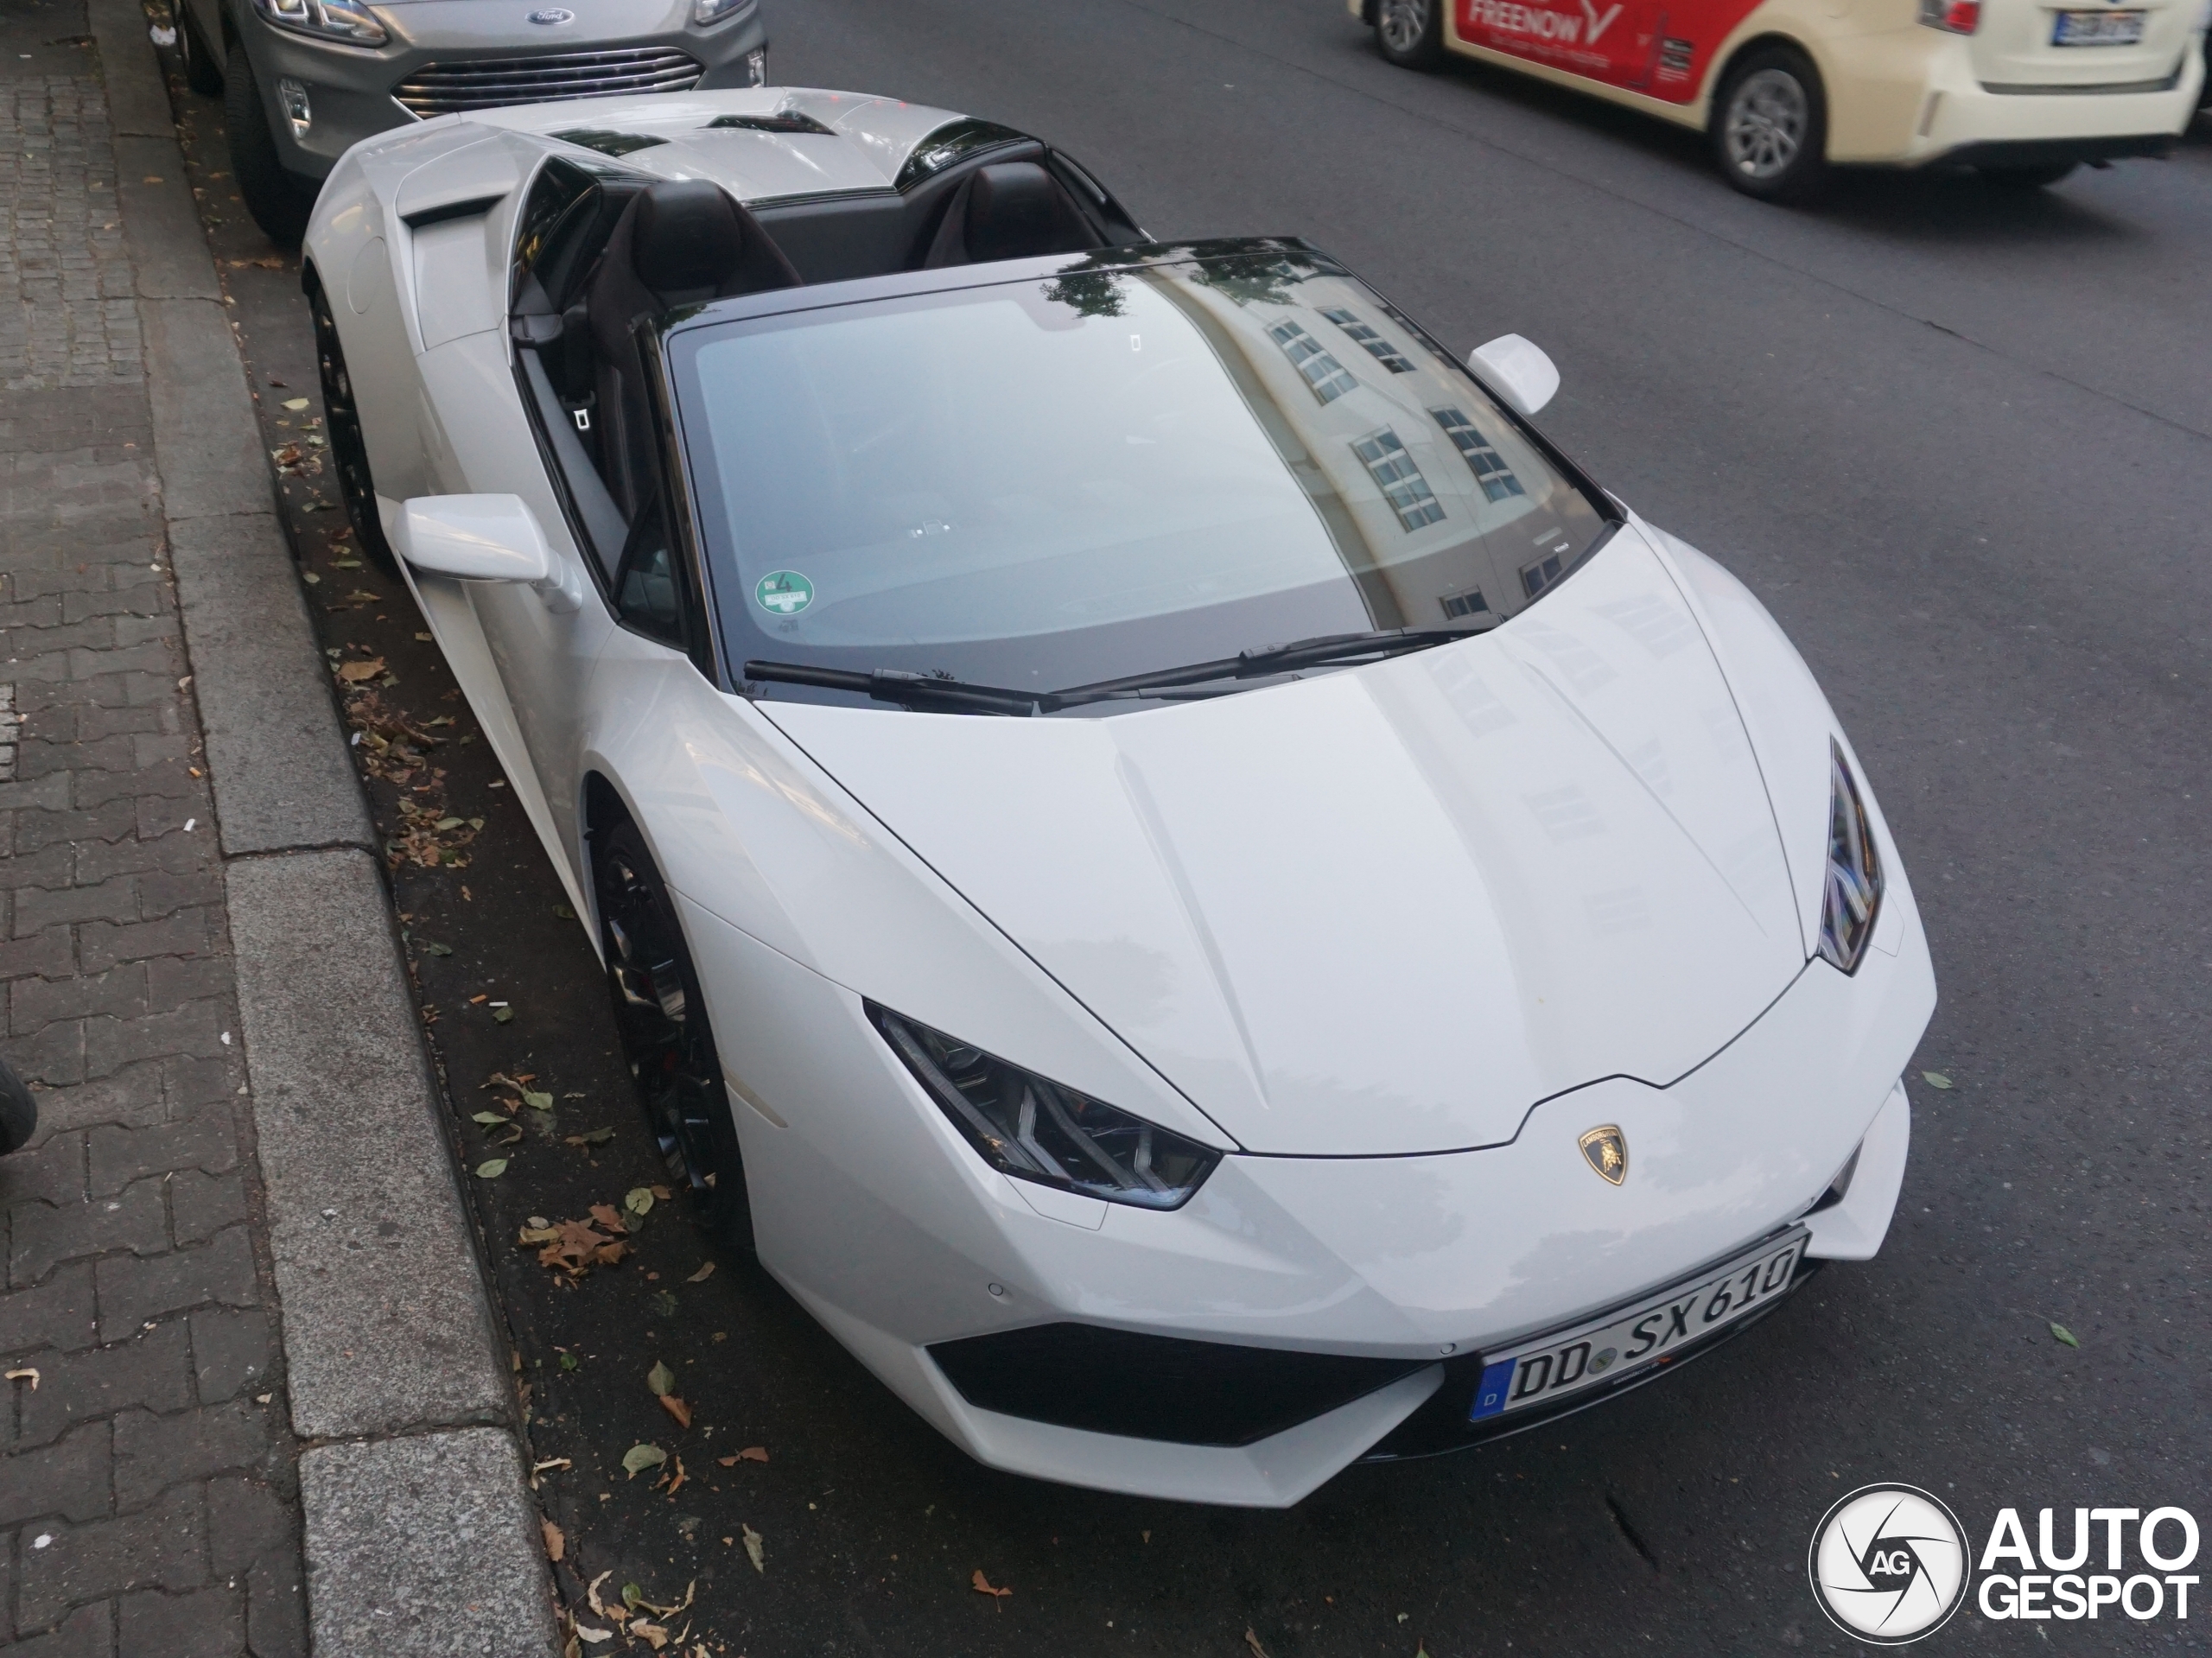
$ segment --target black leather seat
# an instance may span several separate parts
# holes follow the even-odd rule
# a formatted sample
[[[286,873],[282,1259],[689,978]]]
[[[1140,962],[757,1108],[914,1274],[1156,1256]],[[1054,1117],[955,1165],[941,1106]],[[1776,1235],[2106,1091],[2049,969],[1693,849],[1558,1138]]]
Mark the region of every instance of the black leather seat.
[[[951,200],[923,265],[931,268],[1086,251],[1106,245],[1044,165],[1033,161],[1012,161],[981,168],[964,181]]]
[[[634,518],[653,478],[651,428],[635,327],[639,320],[661,317],[676,306],[800,285],[800,276],[752,215],[710,181],[695,180],[656,182],[633,198],[614,226],[589,284],[588,312],[595,360],[600,464],[624,518]]]

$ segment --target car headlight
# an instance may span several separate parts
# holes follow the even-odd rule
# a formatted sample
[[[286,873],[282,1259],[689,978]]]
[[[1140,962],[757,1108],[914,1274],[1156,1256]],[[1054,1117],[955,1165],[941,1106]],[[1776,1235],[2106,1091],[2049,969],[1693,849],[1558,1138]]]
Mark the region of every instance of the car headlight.
[[[694,25],[703,26],[715,22],[744,8],[751,0],[695,0],[692,13]]]
[[[1219,1153],[869,1002],[866,1005],[869,1018],[958,1131],[992,1167],[1010,1177],[1110,1201],[1170,1210],[1187,1201],[1219,1161]]]
[[[361,0],[252,0],[256,11],[276,26],[299,33],[359,46],[380,46],[388,39],[385,29]]]
[[[1853,776],[1839,745],[1831,740],[1832,800],[1818,955],[1847,975],[1853,972],[1873,931],[1881,901],[1884,879],[1868,819]]]

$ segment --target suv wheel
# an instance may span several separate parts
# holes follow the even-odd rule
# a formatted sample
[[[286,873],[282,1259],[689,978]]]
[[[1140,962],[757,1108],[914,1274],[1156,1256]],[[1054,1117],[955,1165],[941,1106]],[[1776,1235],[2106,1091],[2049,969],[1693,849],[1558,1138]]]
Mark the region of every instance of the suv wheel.
[[[188,0],[170,0],[176,38],[175,49],[185,81],[191,92],[205,96],[219,95],[224,89],[224,72],[221,60],[208,45],[194,18]]]
[[[263,97],[243,45],[232,44],[223,76],[226,126],[233,175],[248,212],[271,242],[286,250],[297,246],[303,234],[320,185],[285,168],[271,130]]]

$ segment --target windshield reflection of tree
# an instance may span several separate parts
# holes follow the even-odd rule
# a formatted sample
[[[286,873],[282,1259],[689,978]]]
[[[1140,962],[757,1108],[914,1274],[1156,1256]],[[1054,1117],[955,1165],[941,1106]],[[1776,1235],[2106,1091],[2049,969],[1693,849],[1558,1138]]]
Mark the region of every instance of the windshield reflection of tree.
[[[1095,270],[1067,272],[1042,288],[1043,297],[1049,302],[1068,305],[1085,318],[1117,318],[1125,315],[1126,309],[1118,273]]]

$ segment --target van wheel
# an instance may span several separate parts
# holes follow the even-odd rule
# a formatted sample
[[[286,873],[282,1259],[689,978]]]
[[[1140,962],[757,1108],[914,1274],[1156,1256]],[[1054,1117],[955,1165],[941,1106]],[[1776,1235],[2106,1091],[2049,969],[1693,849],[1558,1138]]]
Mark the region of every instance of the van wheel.
[[[318,182],[289,171],[283,165],[251,64],[242,44],[232,45],[224,74],[226,130],[233,174],[247,211],[270,241],[284,250],[296,248],[302,238],[319,187]]]
[[[1426,71],[1440,67],[1446,55],[1442,41],[1442,8],[1447,0],[1377,0],[1375,15],[1375,29],[1381,55],[1397,67]]]
[[[1719,166],[1730,183],[1747,194],[1769,201],[1792,202],[1808,200],[1827,182],[1825,94],[1817,72],[1808,58],[1794,48],[1777,45],[1754,49],[1732,67],[1715,105],[1712,137]]]
[[[1986,166],[1978,169],[1987,184],[1993,187],[2009,191],[2036,190],[2055,185],[2075,171],[2078,164],[2071,161],[2037,165]]]

